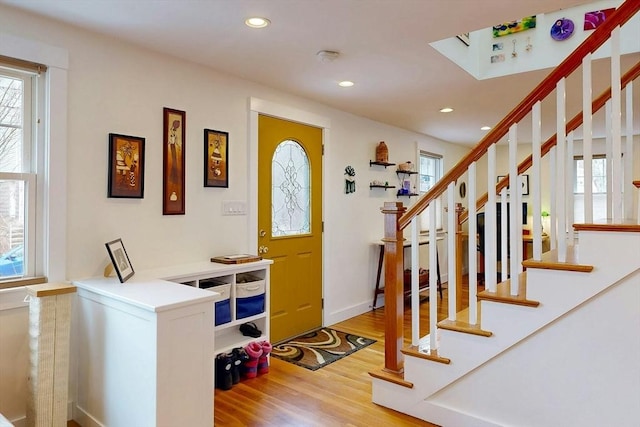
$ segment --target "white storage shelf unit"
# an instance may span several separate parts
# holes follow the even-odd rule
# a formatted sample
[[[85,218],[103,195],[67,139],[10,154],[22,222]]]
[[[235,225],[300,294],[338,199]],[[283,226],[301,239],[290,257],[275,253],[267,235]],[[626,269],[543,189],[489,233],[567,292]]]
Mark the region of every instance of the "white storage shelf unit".
[[[135,276],[122,285],[115,277],[87,279],[73,282],[77,287],[76,319],[72,322],[73,336],[77,344],[77,398],[73,411],[73,418],[85,427],[111,426],[164,427],[183,425],[198,427],[210,427],[213,423],[213,403],[211,396],[213,385],[213,367],[212,354],[214,350],[213,305],[216,296],[202,290],[184,287],[162,280]]]
[[[85,427],[111,426],[162,427],[178,426],[209,427],[213,424],[214,355],[244,345],[253,340],[269,338],[268,292],[270,259],[246,264],[229,265],[206,262],[138,272],[123,285],[114,277],[101,277],[74,281],[78,289],[77,317],[71,325],[77,342],[78,378],[78,398],[73,411],[75,420]],[[261,313],[237,320],[235,288],[248,277],[252,278],[248,284],[264,290],[264,308]],[[230,284],[231,321],[214,328],[214,303],[220,300],[220,294],[199,289],[200,285],[208,286],[212,282]],[[252,321],[264,334],[258,338],[245,337],[239,331],[240,324]]]
[[[156,270],[144,274],[150,273],[169,281],[207,290],[221,294],[216,301],[218,317],[227,297],[230,316],[230,321],[215,325],[214,353],[227,352],[236,347],[242,347],[253,341],[262,340],[269,340],[269,292],[270,282],[269,277],[271,260],[262,260],[255,262],[240,264],[230,264],[202,263]],[[242,335],[239,329],[241,324],[253,322],[262,333],[260,337],[255,338]],[[244,308],[256,313],[242,318]],[[258,311],[257,302],[261,298],[263,302],[263,308]],[[229,289],[229,294],[225,295],[225,289]],[[240,304],[241,312],[237,311]]]

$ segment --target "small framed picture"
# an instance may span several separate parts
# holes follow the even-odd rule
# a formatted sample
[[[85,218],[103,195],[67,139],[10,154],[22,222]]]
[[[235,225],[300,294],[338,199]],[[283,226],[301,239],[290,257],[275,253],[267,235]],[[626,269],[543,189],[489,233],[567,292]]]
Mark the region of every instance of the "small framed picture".
[[[228,171],[228,142],[229,136],[228,132],[204,129],[204,187],[220,187],[229,188]]]
[[[529,175],[525,175],[522,175],[521,181],[522,193],[524,195],[529,195]]]
[[[109,160],[108,183],[108,198],[143,198],[144,194],[145,138],[109,133]]]
[[[529,195],[529,175],[525,174],[521,176],[521,183],[522,195]],[[496,178],[498,183],[507,176],[504,175],[500,175]],[[510,195],[509,189],[509,185],[507,188],[507,195]]]
[[[123,283],[135,274],[121,239],[117,239],[105,244],[110,257],[111,261],[121,283]]]

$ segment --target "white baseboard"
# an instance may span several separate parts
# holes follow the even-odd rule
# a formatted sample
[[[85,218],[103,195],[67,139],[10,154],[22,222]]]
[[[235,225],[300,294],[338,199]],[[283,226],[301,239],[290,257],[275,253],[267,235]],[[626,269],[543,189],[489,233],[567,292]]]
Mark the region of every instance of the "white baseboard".
[[[324,324],[326,326],[332,325],[359,315],[364,313],[373,309],[372,305],[373,297],[364,302],[330,313],[325,313]],[[377,298],[376,303],[376,309],[384,306],[384,295],[380,294]],[[442,283],[448,282],[448,275],[445,273],[440,275]]]
[[[351,318],[359,315],[371,310],[371,300],[360,303],[332,313],[325,313],[324,321],[324,325],[329,326]]]
[[[26,416],[23,416],[17,419],[16,419],[9,421],[6,417],[2,417],[0,414],[0,427],[12,426],[13,427],[26,427]]]
[[[73,419],[77,422],[83,427],[106,427],[97,420],[82,408],[76,405],[73,408]]]

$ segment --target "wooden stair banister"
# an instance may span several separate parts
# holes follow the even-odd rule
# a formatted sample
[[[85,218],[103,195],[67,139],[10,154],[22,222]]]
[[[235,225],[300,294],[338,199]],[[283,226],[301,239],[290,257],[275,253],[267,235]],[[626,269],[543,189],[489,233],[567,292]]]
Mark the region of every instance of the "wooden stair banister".
[[[407,210],[401,202],[386,202],[381,210],[384,215],[384,228],[385,274],[385,285],[384,289],[385,305],[385,365],[384,370],[393,374],[401,374],[403,370],[403,358],[401,352],[403,341],[404,298],[403,255],[403,230],[397,227],[400,216]]]
[[[413,218],[420,214],[434,200],[446,190],[449,183],[457,181],[466,171],[471,163],[480,159],[486,152],[489,146],[493,145],[506,135],[511,125],[520,122],[532,109],[535,103],[542,100],[554,91],[558,81],[574,72],[581,64],[582,59],[588,54],[594,52],[609,39],[611,31],[616,27],[624,25],[640,8],[640,0],[626,0],[619,8],[584,41],[561,63],[522,101],[506,116],[479,142],[471,152],[464,157],[425,194],[416,201],[399,220],[399,228],[403,229],[407,227]]]
[[[640,62],[638,62],[624,74],[621,80],[621,89],[624,89],[631,82],[640,77]],[[611,97],[611,88],[608,88],[592,102],[592,112],[595,113],[601,109]],[[566,123],[566,135],[577,129],[583,124],[583,116],[581,111]],[[545,141],[541,146],[541,156],[546,155],[557,142],[557,136],[555,133]],[[532,156],[531,154],[518,165],[518,175],[526,172],[532,165]],[[509,185],[509,177],[508,175],[496,184],[496,193],[499,193],[501,190]],[[488,193],[483,193],[485,194],[476,201],[476,209],[479,210],[484,207],[488,200]],[[468,218],[468,210],[460,215],[460,224],[464,223]]]
[[[640,0],[626,0],[623,4],[564,60],[509,113],[465,156],[424,195],[419,198],[414,205],[407,209],[400,202],[387,202],[382,209],[384,215],[385,269],[385,370],[394,373],[403,373],[403,359],[400,349],[403,343],[403,255],[402,250],[403,230],[438,197],[445,192],[450,184],[456,182],[467,170],[471,164],[484,156],[490,146],[495,144],[508,133],[512,125],[518,123],[528,115],[538,101],[542,101],[556,89],[557,83],[574,72],[582,63],[582,59],[587,55],[594,52],[607,41],[615,28],[623,25],[640,10]],[[505,178],[498,185],[507,186],[509,178]],[[555,142],[555,136],[553,142],[549,141],[548,151]]]

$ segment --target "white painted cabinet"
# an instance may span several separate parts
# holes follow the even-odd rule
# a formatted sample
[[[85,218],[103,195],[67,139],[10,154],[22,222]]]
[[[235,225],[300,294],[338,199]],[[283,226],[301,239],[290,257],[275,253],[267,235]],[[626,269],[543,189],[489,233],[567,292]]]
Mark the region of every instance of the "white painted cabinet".
[[[156,270],[152,273],[166,280],[216,292],[216,284],[226,284],[231,285],[229,295],[230,321],[215,326],[215,353],[227,352],[235,347],[245,346],[252,341],[269,339],[269,313],[270,265],[273,260],[263,260],[255,262],[232,265],[209,263],[192,265],[188,268],[180,267]],[[243,336],[239,330],[240,325],[249,322],[253,322],[263,334],[257,338]],[[261,311],[257,305],[261,297],[263,304]],[[219,308],[222,301],[218,300]]]
[[[215,295],[191,288],[183,288],[162,280],[141,280],[135,277],[121,285],[117,278],[99,278],[74,282],[78,289],[77,320],[74,327],[78,353],[78,386],[74,417],[83,427],[100,426],[118,427],[135,426],[142,427],[183,425],[209,427],[213,424],[213,369],[211,360],[213,351],[213,303]]]
[[[252,263],[229,265],[206,262],[139,272],[123,285],[114,277],[73,281],[78,289],[76,317],[71,329],[77,344],[77,395],[73,418],[85,427],[100,426],[172,427],[176,426],[209,427],[213,425],[214,355],[259,339],[269,339],[268,291],[270,259]],[[213,278],[231,285],[229,299],[230,321],[214,327],[214,303],[221,298],[214,288],[200,289],[211,283]],[[264,288],[262,312],[241,319],[243,301],[236,289],[241,283],[259,293]],[[244,337],[238,328],[244,322],[253,322],[263,332],[260,338]]]

